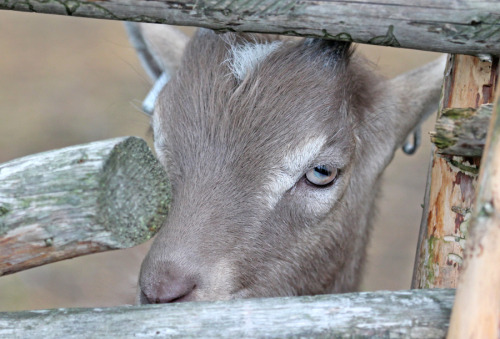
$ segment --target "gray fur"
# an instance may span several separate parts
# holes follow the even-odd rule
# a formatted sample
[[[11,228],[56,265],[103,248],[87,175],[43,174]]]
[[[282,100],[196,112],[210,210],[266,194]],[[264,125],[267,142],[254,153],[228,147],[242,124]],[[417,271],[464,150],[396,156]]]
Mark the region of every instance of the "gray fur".
[[[138,297],[140,303],[320,294],[355,291],[359,286],[381,174],[407,136],[425,115],[437,107],[443,66],[442,61],[388,81],[372,72],[364,59],[353,52],[348,43],[317,40],[286,40],[248,72],[241,81],[232,74],[229,60],[236,45],[273,41],[277,37],[228,33],[221,35],[201,29],[187,46],[180,68],[160,94],[152,121],[158,157],[168,171],[173,189],[173,202],[168,220],[159,232],[141,268]],[[316,187],[307,183],[303,173],[324,163],[340,169],[340,174],[332,186]]]

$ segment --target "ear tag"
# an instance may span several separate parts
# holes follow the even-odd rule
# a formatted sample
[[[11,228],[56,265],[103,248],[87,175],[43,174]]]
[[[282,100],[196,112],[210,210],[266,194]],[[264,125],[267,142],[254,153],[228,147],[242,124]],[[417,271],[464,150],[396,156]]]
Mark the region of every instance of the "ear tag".
[[[170,75],[164,72],[158,77],[153,86],[142,103],[142,109],[147,115],[152,116],[154,109],[155,103],[160,92],[170,79]]]
[[[403,152],[408,155],[413,155],[416,151],[420,145],[421,141],[421,125],[417,126],[413,132],[413,143],[411,143],[408,139],[405,143],[402,148]]]

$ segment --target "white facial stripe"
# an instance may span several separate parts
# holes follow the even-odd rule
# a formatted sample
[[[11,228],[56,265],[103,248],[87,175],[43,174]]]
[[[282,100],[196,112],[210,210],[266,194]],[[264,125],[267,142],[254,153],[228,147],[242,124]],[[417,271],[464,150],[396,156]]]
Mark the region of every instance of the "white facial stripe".
[[[267,182],[264,186],[264,193],[267,203],[270,208],[274,208],[285,192],[295,185],[295,184],[300,178],[319,154],[327,140],[325,136],[318,137],[309,139],[294,150],[285,155],[281,163],[281,166],[275,172],[271,173]]]
[[[277,49],[282,43],[281,41],[276,41],[269,43],[249,43],[241,45],[231,46],[232,56],[230,67],[233,74],[239,81],[243,80],[248,72],[252,70],[269,55]]]
[[[280,199],[284,192],[285,192],[295,184],[296,180],[292,176],[282,172],[272,173],[272,176],[268,182],[264,185],[263,194],[269,208],[273,209]]]

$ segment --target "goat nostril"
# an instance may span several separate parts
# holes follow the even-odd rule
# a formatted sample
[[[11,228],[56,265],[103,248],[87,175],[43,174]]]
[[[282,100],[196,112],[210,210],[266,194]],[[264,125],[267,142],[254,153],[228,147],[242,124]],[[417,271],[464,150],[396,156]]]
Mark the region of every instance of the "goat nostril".
[[[176,279],[169,281],[163,283],[151,288],[152,289],[146,288],[147,292],[143,292],[146,298],[148,303],[153,304],[165,303],[184,302],[189,301],[193,299],[193,295],[192,292],[196,289],[196,284],[192,282],[192,280],[188,278],[184,279]]]

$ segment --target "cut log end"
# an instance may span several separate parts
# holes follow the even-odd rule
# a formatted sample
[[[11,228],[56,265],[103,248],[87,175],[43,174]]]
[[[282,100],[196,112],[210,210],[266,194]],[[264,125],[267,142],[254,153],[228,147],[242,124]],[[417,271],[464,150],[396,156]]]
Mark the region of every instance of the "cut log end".
[[[155,158],[144,141],[138,138],[130,137],[114,147],[103,168],[103,173],[100,183],[101,190],[98,199],[99,209],[97,219],[112,235],[120,246],[130,247],[143,242],[151,238],[161,226],[168,214],[171,194],[171,188],[165,172],[161,165]]]

